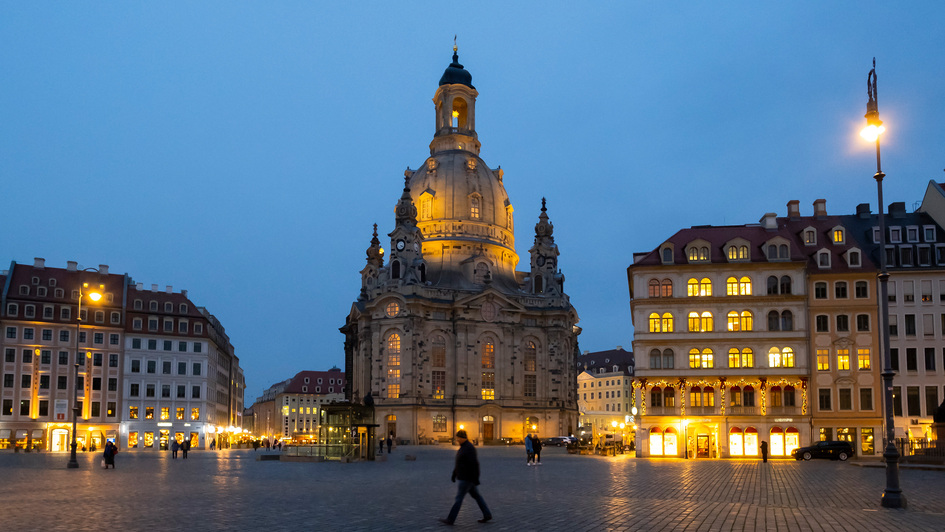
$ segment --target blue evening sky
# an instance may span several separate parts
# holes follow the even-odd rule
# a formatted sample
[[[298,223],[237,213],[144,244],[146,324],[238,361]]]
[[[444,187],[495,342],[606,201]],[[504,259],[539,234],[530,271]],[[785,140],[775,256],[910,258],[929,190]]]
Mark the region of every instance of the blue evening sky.
[[[516,213],[517,247],[525,269],[542,196],[547,197],[567,290],[581,318],[580,349],[594,351],[632,345],[626,270],[634,252],[651,250],[683,226],[755,223],[767,211],[785,215],[787,201],[798,198],[806,215],[816,198],[826,198],[829,213],[852,213],[858,203],[876,204],[874,151],[857,136],[865,112],[867,72],[877,56],[880,113],[888,128],[883,147],[886,201],[919,202],[929,180],[945,180],[945,3],[937,2],[208,2],[1,2],[0,7],[0,263],[45,257],[49,266],[104,264],[143,283],[187,289],[194,303],[208,308],[226,327],[246,373],[248,405],[267,387],[300,371],[343,367],[343,336],[337,332],[357,295],[373,222],[386,235],[392,228],[405,168],[423,164],[434,129],[432,97],[452,53],[453,35],[458,34],[460,57],[479,92],[477,126],[485,162],[505,169],[505,183]]]

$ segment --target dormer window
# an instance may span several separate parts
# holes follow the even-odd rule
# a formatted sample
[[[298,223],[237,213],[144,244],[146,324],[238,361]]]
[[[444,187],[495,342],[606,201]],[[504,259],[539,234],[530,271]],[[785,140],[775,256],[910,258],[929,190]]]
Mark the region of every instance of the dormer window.
[[[923,228],[924,234],[924,238],[925,242],[936,242],[936,234],[934,226],[924,226]]]
[[[857,267],[861,266],[861,258],[859,250],[850,250],[847,254],[847,261],[849,266],[853,267]]]
[[[906,230],[907,241],[911,243],[915,243],[919,241],[919,228],[915,226],[909,226]]]
[[[692,246],[688,248],[688,259],[690,262],[703,261],[709,261],[709,252],[708,247],[704,246]]]
[[[834,244],[845,244],[845,237],[843,228],[835,228],[832,232]]]
[[[816,245],[816,234],[815,230],[811,229],[806,229],[804,232],[804,241],[805,245]]]
[[[674,262],[673,255],[673,249],[669,247],[666,247],[661,250],[661,259],[662,263],[666,264],[670,264]]]
[[[822,268],[829,268],[831,264],[830,257],[830,253],[825,251],[821,251],[818,255],[818,266]]]
[[[746,245],[732,245],[728,247],[727,256],[730,261],[744,260],[748,260],[749,257],[748,248]]]
[[[900,243],[902,239],[901,236],[901,227],[891,227],[890,230],[890,243]]]

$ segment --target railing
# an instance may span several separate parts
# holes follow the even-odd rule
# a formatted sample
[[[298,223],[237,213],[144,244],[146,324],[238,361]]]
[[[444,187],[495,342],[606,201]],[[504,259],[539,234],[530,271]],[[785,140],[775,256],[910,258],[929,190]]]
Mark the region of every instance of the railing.
[[[660,407],[648,406],[646,412],[647,415],[678,415],[678,409],[675,407]]]
[[[759,412],[759,408],[754,406],[729,406],[727,410],[727,414],[732,415],[757,415]]]
[[[284,456],[301,457],[322,457],[326,459],[340,459],[344,457],[349,457],[356,456],[358,451],[358,445],[354,444],[319,444],[321,445],[286,446],[282,452]]]
[[[691,406],[686,409],[687,415],[691,415],[695,416],[700,415],[718,415],[719,411],[718,407],[712,406],[701,406],[695,407]]]
[[[786,406],[778,407],[771,407],[769,406],[766,411],[767,415],[772,415],[776,416],[783,415],[800,415],[800,408],[795,406],[791,407]]]
[[[895,443],[902,458],[911,458],[915,461],[920,461],[945,462],[945,441],[916,439],[898,438]],[[885,439],[883,446],[885,448]]]

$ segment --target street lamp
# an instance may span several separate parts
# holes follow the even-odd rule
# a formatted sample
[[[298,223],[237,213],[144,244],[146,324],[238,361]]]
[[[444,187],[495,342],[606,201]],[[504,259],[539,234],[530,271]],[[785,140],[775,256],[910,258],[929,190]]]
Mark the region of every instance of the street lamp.
[[[880,146],[880,136],[885,130],[879,117],[878,109],[875,64],[874,57],[873,68],[869,73],[867,83],[869,99],[865,116],[868,125],[861,131],[861,136],[869,142],[875,141],[877,169],[874,178],[877,182],[879,214],[880,272],[878,276],[880,284],[879,302],[882,324],[880,331],[882,338],[883,361],[884,365],[882,374],[884,403],[886,442],[883,454],[886,464],[886,487],[881,500],[881,506],[889,508],[904,508],[908,505],[899,484],[899,453],[895,443],[895,431],[892,390],[894,373],[891,366],[889,330],[888,281],[886,250],[885,210],[883,196],[883,179],[885,175],[881,169]]]
[[[77,420],[79,415],[78,398],[78,380],[80,353],[79,339],[81,323],[81,308],[83,295],[87,295],[94,302],[99,301],[102,296],[101,292],[92,290],[87,294],[83,294],[83,288],[88,289],[88,283],[82,283],[79,290],[75,340],[76,344],[75,359],[73,414],[72,440],[71,444],[70,459],[66,468],[79,468],[76,455],[77,447]],[[98,271],[92,267],[82,271]],[[100,287],[105,288],[101,284]]]

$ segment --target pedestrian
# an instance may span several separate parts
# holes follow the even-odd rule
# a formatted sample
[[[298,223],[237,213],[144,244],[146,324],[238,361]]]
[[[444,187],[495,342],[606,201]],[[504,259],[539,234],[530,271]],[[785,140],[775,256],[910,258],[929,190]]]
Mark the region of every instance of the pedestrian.
[[[104,467],[106,470],[110,464],[113,470],[115,467],[115,456],[118,452],[117,447],[113,442],[107,441],[105,445],[103,454],[104,458]]]
[[[259,439],[255,439],[254,438],[253,443],[254,452],[258,451],[258,449],[260,446],[260,441]]]
[[[182,452],[182,457],[183,459],[187,459],[188,452],[190,448],[190,441],[189,439],[185,439],[182,444],[181,446]]]
[[[440,518],[440,522],[446,525],[453,525],[460,509],[465,495],[470,494],[477,503],[484,516],[477,521],[484,524],[492,519],[492,515],[484,500],[478,490],[480,469],[475,447],[468,441],[466,431],[461,429],[456,434],[456,439],[459,444],[454,468],[451,479],[454,483],[459,480],[455,501],[446,520]]]
[[[763,463],[767,463],[768,449],[768,442],[763,440],[761,443],[761,451]]]
[[[381,438],[378,438],[379,442],[379,447],[378,454],[383,454],[384,452],[385,439],[383,437],[379,437]]]
[[[531,433],[526,435],[524,442],[526,453],[526,462],[527,466],[532,466],[534,457],[533,442],[531,435]]]
[[[176,439],[176,438],[172,440],[171,448],[172,454],[172,458],[176,460],[178,453],[180,446]]]
[[[393,435],[392,431],[391,431],[388,436],[386,441],[387,449],[387,453],[390,454],[391,452],[392,447],[393,443]]]
[[[214,450],[215,448],[216,443],[215,442],[215,438],[213,438],[210,445],[210,450]]]
[[[535,459],[534,461],[535,465],[541,465],[540,453],[543,446],[537,434],[537,432],[533,437],[533,441],[532,446]]]

